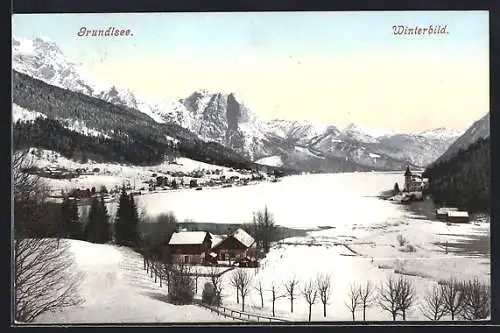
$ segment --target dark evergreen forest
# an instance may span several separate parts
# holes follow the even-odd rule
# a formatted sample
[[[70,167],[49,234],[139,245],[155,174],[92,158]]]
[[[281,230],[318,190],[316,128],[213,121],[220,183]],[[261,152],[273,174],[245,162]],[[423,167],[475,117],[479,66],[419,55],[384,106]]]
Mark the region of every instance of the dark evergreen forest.
[[[463,209],[467,209],[473,212],[490,212],[490,139],[486,138],[478,141],[465,150],[461,150],[453,157],[447,161],[432,166],[426,169],[423,175],[429,178],[429,191],[437,204],[455,205]]]

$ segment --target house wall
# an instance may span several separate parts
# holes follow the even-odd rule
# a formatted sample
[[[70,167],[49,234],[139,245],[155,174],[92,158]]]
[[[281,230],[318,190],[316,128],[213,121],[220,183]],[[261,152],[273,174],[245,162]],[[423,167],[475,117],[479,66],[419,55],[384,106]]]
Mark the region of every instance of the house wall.
[[[172,256],[174,263],[177,262],[188,264],[203,264],[204,254],[173,254]]]
[[[205,248],[206,247],[201,244],[183,244],[179,245],[170,245],[171,253],[174,254],[182,254],[193,255],[198,254],[198,255],[204,252]]]
[[[235,249],[221,249],[217,251],[216,250],[218,260],[228,260],[230,252],[232,253],[231,259],[240,259],[245,258],[247,254],[247,250]]]
[[[456,223],[465,223],[469,222],[469,218],[467,217],[454,217],[448,216],[447,219],[449,222]]]

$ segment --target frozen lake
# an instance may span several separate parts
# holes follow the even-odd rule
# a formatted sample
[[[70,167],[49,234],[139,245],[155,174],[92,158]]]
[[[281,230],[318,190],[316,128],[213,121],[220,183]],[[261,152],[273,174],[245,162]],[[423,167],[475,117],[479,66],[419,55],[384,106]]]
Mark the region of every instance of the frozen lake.
[[[226,188],[206,188],[201,191],[187,190],[148,194],[137,197],[138,206],[151,216],[172,210],[180,221],[188,219],[198,222],[235,223],[251,222],[253,212],[263,209],[266,205],[275,218],[276,224],[294,228],[313,228],[317,226],[334,226],[359,224],[364,225],[383,222],[389,217],[396,218],[405,214],[402,208],[389,202],[375,198],[384,190],[391,189],[397,181],[401,188],[404,182],[403,173],[355,173],[321,174],[285,177],[281,182]]]

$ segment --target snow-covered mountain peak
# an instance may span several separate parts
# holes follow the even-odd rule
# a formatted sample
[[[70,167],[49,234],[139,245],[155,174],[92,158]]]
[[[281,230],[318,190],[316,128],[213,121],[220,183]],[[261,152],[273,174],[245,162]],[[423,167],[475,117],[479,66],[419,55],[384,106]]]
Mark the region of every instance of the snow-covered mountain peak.
[[[439,127],[439,128],[423,131],[414,134],[430,138],[439,139],[455,138],[461,136],[464,132],[464,130],[460,129],[451,129],[443,127]]]
[[[373,128],[353,123],[350,123],[349,125],[344,128],[344,132],[360,134],[374,138],[378,138],[380,137],[393,135],[396,133],[391,129],[377,128]]]
[[[136,109],[146,114],[158,122],[163,122],[162,118],[158,116],[149,104],[149,103],[137,97],[131,90],[119,87],[106,81],[91,73],[81,66],[76,65],[65,56],[56,43],[47,38],[42,36],[32,40],[20,37],[12,37],[12,68],[17,71],[23,73],[52,85],[98,98],[114,104],[121,105]]]

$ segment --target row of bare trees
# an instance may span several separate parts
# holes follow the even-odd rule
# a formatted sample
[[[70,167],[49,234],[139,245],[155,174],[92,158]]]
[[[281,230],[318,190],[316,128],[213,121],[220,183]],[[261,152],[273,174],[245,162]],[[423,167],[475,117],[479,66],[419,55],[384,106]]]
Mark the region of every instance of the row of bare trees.
[[[476,320],[486,319],[490,314],[490,303],[491,298],[490,287],[476,279],[465,281],[459,281],[453,278],[441,282],[426,293],[419,304],[415,287],[412,281],[404,277],[395,278],[389,277],[378,289],[368,281],[364,286],[356,285],[351,285],[348,295],[350,300],[345,304],[352,314],[353,322],[355,318],[355,313],[361,306],[363,311],[363,320],[366,320],[366,308],[376,304],[383,310],[389,313],[394,321],[400,316],[402,320],[406,320],[407,314],[417,306],[423,316],[430,320],[436,321],[448,315],[451,319]]]
[[[363,322],[367,320],[367,308],[377,306],[382,310],[389,313],[394,321],[398,319],[406,320],[409,313],[418,307],[423,316],[430,320],[439,320],[444,316],[449,315],[453,321],[459,318],[465,320],[479,320],[487,318],[490,314],[490,287],[477,279],[466,281],[459,281],[452,279],[442,282],[424,295],[419,304],[414,283],[409,279],[402,276],[398,278],[391,276],[378,287],[370,281],[359,284],[351,284],[348,293],[348,300],[344,303],[352,315],[352,320],[356,321],[356,313],[361,310]],[[264,294],[267,290],[271,294],[272,310],[272,316],[275,316],[275,302],[281,298],[288,298],[290,302],[290,313],[294,311],[294,301],[301,297],[308,305],[308,320],[311,321],[312,306],[320,302],[323,306],[323,316],[327,317],[327,306],[332,293],[332,280],[328,274],[321,273],[315,278],[301,284],[295,275],[280,285],[273,282],[268,290],[263,287],[262,281],[258,280],[253,289],[259,293],[261,308],[264,308]],[[237,270],[230,276],[230,284],[236,288],[238,304],[241,296],[242,312],[245,308],[245,299],[251,291],[250,287],[252,280],[248,270]]]

